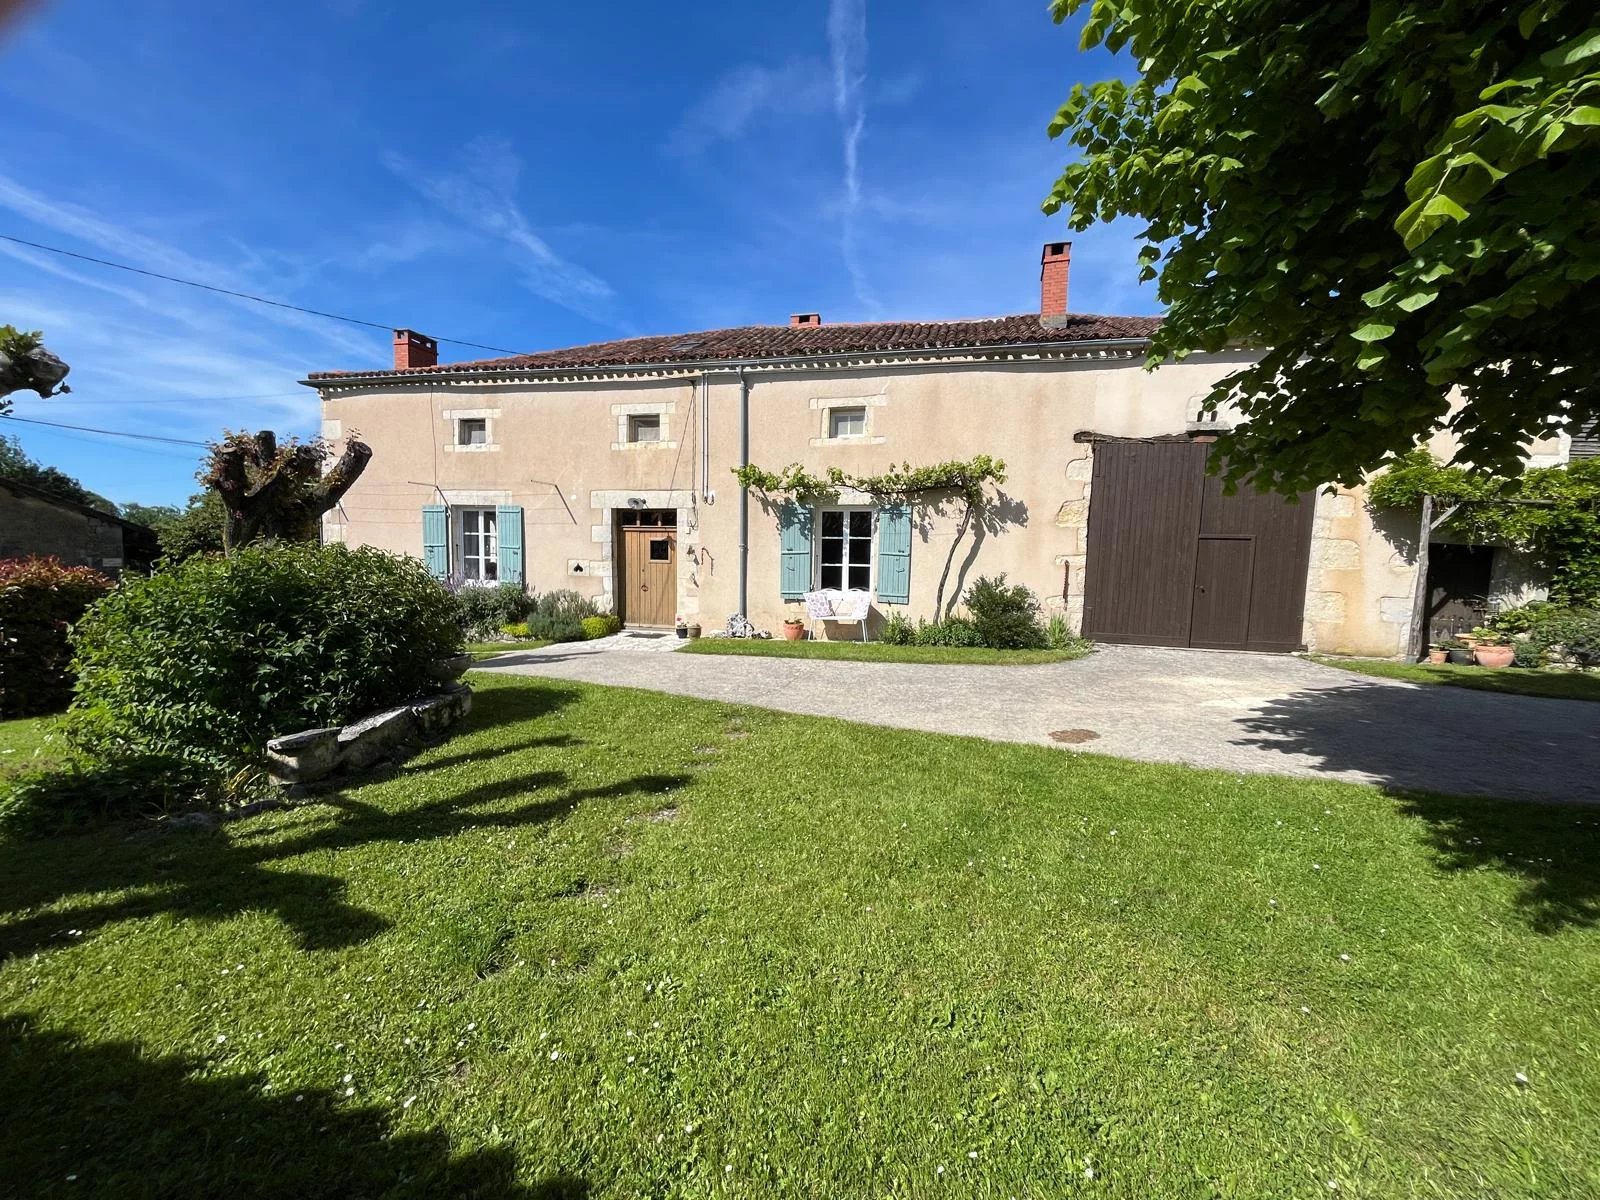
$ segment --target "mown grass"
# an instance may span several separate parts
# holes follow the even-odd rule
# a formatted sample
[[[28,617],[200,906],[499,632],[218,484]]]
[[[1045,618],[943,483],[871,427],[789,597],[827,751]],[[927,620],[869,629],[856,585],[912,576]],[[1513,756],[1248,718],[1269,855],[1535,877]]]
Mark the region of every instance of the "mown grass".
[[[1600,700],[1600,674],[1554,669],[1532,669],[1514,668],[1488,669],[1472,665],[1409,663],[1381,660],[1316,657],[1316,662],[1356,673],[1426,685],[1458,686],[1503,693],[1561,699]]]
[[[1600,1194],[1600,1077],[1594,984],[1600,973],[1600,815],[1593,809],[1387,795],[1361,786],[1227,774],[861,726],[662,696],[516,678],[477,678],[477,706],[463,733],[386,778],[301,806],[223,825],[128,826],[50,842],[0,844],[0,1142],[8,1188],[25,1195],[703,1196],[1584,1197]]]
[[[502,653],[537,649],[549,645],[549,641],[534,639],[525,639],[495,642],[468,643],[466,650],[477,661]]]
[[[806,659],[939,664],[997,665],[1029,665],[1065,661],[1081,657],[1090,651],[1088,647],[1060,650],[1000,650],[988,648],[909,646],[873,642],[769,639],[703,638],[686,643],[679,652],[720,655],[741,655]]]
[[[0,722],[0,785],[10,776],[29,770],[49,767],[68,757],[69,751],[50,717],[8,719]]]

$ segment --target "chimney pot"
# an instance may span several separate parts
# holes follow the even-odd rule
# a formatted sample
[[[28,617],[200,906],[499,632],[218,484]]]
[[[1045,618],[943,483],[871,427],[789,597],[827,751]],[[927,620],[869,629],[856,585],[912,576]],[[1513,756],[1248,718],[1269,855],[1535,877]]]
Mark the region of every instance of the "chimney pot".
[[[1045,243],[1041,259],[1041,289],[1040,316],[1048,321],[1053,318],[1065,318],[1068,312],[1068,293],[1071,241]]]
[[[394,333],[394,370],[436,366],[438,361],[438,344],[436,339],[408,329],[396,329]]]
[[[819,313],[798,313],[790,315],[790,325],[794,327],[814,327],[821,326],[822,321]]]

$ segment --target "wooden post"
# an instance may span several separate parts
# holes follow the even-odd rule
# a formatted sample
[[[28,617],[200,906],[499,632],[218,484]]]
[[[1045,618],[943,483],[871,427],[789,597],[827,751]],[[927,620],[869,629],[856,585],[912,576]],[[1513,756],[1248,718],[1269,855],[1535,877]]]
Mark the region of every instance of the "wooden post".
[[[1431,495],[1424,495],[1422,499],[1422,509],[1419,533],[1419,543],[1416,556],[1416,575],[1408,643],[1408,650],[1414,662],[1424,656],[1428,632],[1426,617],[1428,602],[1427,578],[1429,559],[1429,545],[1433,528],[1432,512],[1433,504]]]

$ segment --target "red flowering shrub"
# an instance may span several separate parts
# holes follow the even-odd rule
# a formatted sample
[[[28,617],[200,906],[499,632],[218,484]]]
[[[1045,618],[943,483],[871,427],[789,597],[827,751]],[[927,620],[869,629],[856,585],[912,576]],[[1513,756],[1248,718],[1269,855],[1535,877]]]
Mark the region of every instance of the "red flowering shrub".
[[[64,709],[72,694],[70,629],[93,602],[113,589],[113,581],[89,567],[67,567],[55,558],[0,559],[0,717],[16,717]]]

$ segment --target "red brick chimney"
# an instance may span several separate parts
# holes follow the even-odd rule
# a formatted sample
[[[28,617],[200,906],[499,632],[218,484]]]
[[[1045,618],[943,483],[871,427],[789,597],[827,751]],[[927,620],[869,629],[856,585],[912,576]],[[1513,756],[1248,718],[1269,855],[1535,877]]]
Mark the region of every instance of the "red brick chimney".
[[[819,313],[798,313],[790,315],[790,325],[794,327],[814,327],[821,326],[822,322]]]
[[[435,339],[408,329],[396,329],[394,333],[394,369],[399,370],[410,368],[430,367],[438,364],[438,343]]]
[[[1041,291],[1040,314],[1043,319],[1064,318],[1068,311],[1068,290],[1071,242],[1050,242],[1044,245],[1041,261]]]

